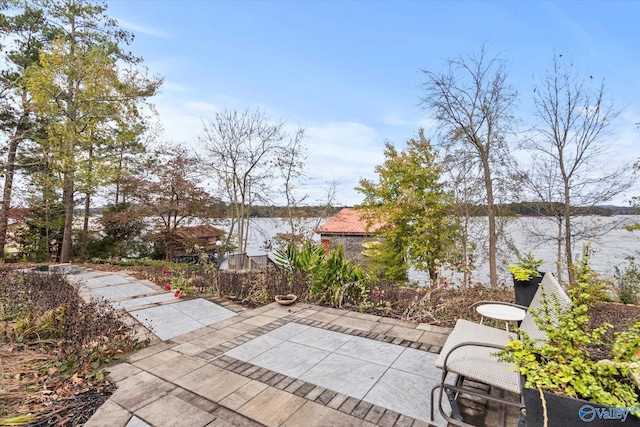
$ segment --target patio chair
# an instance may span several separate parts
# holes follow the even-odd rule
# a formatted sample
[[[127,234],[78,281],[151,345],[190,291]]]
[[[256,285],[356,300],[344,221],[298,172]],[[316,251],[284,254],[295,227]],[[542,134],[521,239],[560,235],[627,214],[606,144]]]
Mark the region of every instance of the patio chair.
[[[498,359],[495,353],[504,348],[510,340],[518,337],[515,333],[462,319],[459,319],[444,345],[434,365],[443,370],[441,382],[431,390],[431,420],[434,420],[434,397],[436,390],[439,390],[438,411],[451,425],[473,427],[471,424],[465,423],[458,408],[457,399],[460,394],[475,396],[499,403],[498,425],[505,425],[505,405],[519,408],[519,418],[518,427],[524,427],[526,419],[526,411],[522,394],[522,380],[520,374],[511,365]],[[560,285],[551,273],[546,273],[520,325],[520,329],[526,332],[532,339],[542,340],[546,338],[545,333],[539,329],[530,310],[539,310],[542,306],[544,295],[550,300],[556,299],[564,310],[570,306],[570,301]],[[497,397],[463,384],[466,379],[477,381],[498,390]],[[442,406],[442,394],[446,394],[451,407],[451,416],[447,415]],[[506,391],[519,396],[519,402],[505,397]],[[507,305],[515,305],[507,303],[500,303]],[[454,381],[447,380],[454,377]]]

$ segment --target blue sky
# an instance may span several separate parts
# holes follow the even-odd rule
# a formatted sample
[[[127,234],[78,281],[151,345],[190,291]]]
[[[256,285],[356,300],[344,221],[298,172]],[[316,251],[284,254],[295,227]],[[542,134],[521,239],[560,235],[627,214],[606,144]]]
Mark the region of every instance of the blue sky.
[[[382,150],[386,139],[400,146],[422,126],[435,141],[434,122],[419,105],[424,74],[419,70],[444,71],[446,58],[477,52],[482,44],[509,61],[509,83],[519,91],[518,114],[524,124],[530,121],[534,78],[542,79],[555,51],[572,60],[581,74],[605,81],[611,98],[624,110],[612,130],[612,162],[640,158],[640,132],[633,124],[640,121],[640,29],[640,2],[450,1],[339,2],[281,1],[124,1],[109,1],[109,14],[137,36],[130,50],[143,57],[151,72],[164,76],[166,85],[154,100],[164,132],[162,139],[196,146],[197,136],[202,133],[202,121],[211,118],[219,109],[261,109],[272,118],[286,120],[292,131],[299,126],[306,129],[308,189],[311,201],[321,199],[329,181],[339,181],[337,204],[351,205],[362,200],[354,188],[361,177],[375,178],[374,166],[383,162]]]

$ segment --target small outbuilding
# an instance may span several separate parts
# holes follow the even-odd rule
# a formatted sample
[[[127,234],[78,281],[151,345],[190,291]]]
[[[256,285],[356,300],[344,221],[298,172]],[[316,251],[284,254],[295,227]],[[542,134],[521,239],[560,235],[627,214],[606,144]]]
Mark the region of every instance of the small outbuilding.
[[[199,251],[202,250],[206,252],[212,260],[219,256],[220,244],[225,232],[210,225],[198,225],[178,228],[176,233],[177,237],[174,249],[173,261],[181,263],[192,262],[197,262],[199,257]]]
[[[326,252],[337,248],[341,243],[343,246],[345,257],[356,262],[363,262],[366,256],[362,254],[367,242],[376,241],[375,234],[384,224],[382,223],[373,223],[369,225],[363,211],[351,208],[344,208],[322,225],[316,229],[316,233],[320,234],[320,238]]]

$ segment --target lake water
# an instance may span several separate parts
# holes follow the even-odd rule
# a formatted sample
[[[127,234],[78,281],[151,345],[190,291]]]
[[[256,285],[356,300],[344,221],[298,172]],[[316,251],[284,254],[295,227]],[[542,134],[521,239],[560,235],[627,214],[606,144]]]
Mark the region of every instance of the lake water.
[[[580,256],[583,242],[591,241],[593,252],[590,262],[591,267],[599,274],[608,277],[613,275],[615,266],[620,265],[630,256],[637,257],[640,253],[640,231],[632,233],[624,229],[624,225],[640,222],[640,216],[593,217],[574,218],[576,229],[594,225],[611,231],[598,237],[592,236],[578,240],[575,246],[575,256]],[[554,241],[543,241],[533,237],[532,233],[552,235],[557,226],[546,218],[530,217],[520,217],[509,220],[504,227],[505,233],[520,253],[532,252],[536,258],[545,260],[540,271],[555,271],[556,245]],[[247,252],[251,255],[267,253],[275,235],[279,232],[286,232],[287,226],[281,218],[256,218],[251,221]],[[499,280],[511,284],[511,276],[506,267],[508,264],[516,261],[516,254],[504,242],[499,245]],[[473,280],[488,284],[488,262],[479,249],[476,255],[478,259],[473,273]],[[486,229],[486,218],[475,218],[472,229],[481,235]],[[410,271],[410,279],[425,284],[428,280],[427,274],[416,271]],[[325,221],[310,219],[307,223],[307,229],[313,230]],[[319,235],[311,233],[313,240],[319,242]],[[228,226],[222,222],[218,227],[228,230]]]

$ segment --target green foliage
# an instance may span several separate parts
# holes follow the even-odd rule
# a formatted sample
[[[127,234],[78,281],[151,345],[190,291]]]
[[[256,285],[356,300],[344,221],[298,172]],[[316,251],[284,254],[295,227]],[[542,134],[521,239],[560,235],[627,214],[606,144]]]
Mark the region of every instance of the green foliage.
[[[29,260],[37,262],[46,262],[50,261],[50,254],[55,255],[59,253],[58,249],[63,237],[64,215],[64,209],[59,199],[52,194],[49,194],[50,200],[46,197],[34,197],[29,200],[33,208],[29,210],[25,218],[25,227],[21,228],[19,232],[19,239],[22,245],[23,251]]]
[[[453,248],[457,233],[457,221],[453,213],[453,198],[442,183],[441,177],[443,168],[435,151],[421,129],[418,134],[418,138],[408,140],[406,150],[399,152],[391,143],[386,143],[384,164],[376,167],[378,182],[362,179],[357,190],[366,197],[360,207],[365,209],[366,215],[371,222],[378,222],[386,224],[378,233],[381,237],[394,242],[395,247],[406,257],[406,261],[416,269],[429,272],[432,281],[436,280],[439,269],[436,260],[446,263],[450,261],[454,254]]]
[[[98,248],[90,248],[90,255],[102,257],[108,256],[126,257],[130,256],[131,244],[142,232],[145,226],[143,218],[134,211],[133,206],[129,203],[119,203],[107,206],[100,219],[104,234]]]
[[[613,283],[614,290],[621,303],[628,304],[637,304],[640,300],[640,270],[633,257],[627,257],[628,265],[622,266],[616,266]]]
[[[509,271],[514,275],[515,280],[520,281],[527,281],[531,279],[531,277],[540,277],[541,275],[538,269],[542,265],[543,261],[542,259],[536,260],[532,253],[528,252],[523,256],[518,256],[518,262],[514,264],[508,266]]]
[[[372,248],[366,250],[364,254],[370,254],[368,265],[369,273],[377,280],[387,281],[398,284],[405,284],[408,280],[408,267],[404,259],[404,253],[401,241],[396,240],[384,239]]]
[[[591,305],[598,301],[607,301],[610,299],[609,294],[609,290],[612,285],[610,282],[599,277],[597,273],[589,265],[592,252],[591,243],[589,242],[583,245],[581,257],[575,264],[575,276],[577,283],[569,286],[569,290],[574,289],[585,294],[586,302]]]
[[[275,261],[277,265],[290,271],[299,270],[306,272],[311,272],[318,267],[321,263],[325,253],[324,248],[320,245],[315,245],[312,241],[308,240],[300,250],[297,250],[295,246],[291,244],[287,245],[285,250],[275,249]]]
[[[328,303],[340,308],[344,302],[357,304],[365,300],[369,288],[364,284],[365,274],[361,269],[345,259],[342,244],[326,255],[322,245],[315,246],[312,241],[307,241],[301,250],[297,250],[290,243],[284,251],[276,249],[276,264],[293,273],[298,271],[311,275],[312,281],[309,292],[311,297],[322,303]]]
[[[137,66],[142,61],[121,49],[122,44],[132,40],[132,35],[117,27],[117,23],[106,14],[106,5],[86,0],[68,1],[56,0],[38,3],[43,7],[47,22],[57,29],[55,40],[45,45],[39,55],[39,62],[28,67],[24,74],[23,82],[32,97],[35,114],[43,124],[44,132],[32,138],[41,148],[38,161],[48,164],[49,176],[59,176],[65,210],[65,221],[60,260],[69,262],[72,249],[72,218],[78,192],[90,197],[99,186],[112,182],[121,176],[124,147],[135,145],[135,140],[146,130],[144,114],[139,106],[155,93],[163,80],[148,76],[147,70]]]
[[[637,353],[640,348],[640,339],[638,335],[640,322],[627,332],[617,334],[612,353],[614,357],[612,361],[594,361],[589,352],[590,347],[606,345],[603,339],[605,332],[612,326],[608,324],[593,329],[589,328],[588,304],[590,297],[587,292],[588,284],[580,283],[574,289],[569,291],[572,304],[570,309],[563,310],[556,299],[550,299],[545,293],[541,309],[533,312],[536,324],[546,334],[547,340],[542,342],[532,339],[525,331],[519,330],[520,338],[511,341],[498,355],[501,360],[515,364],[520,373],[525,377],[527,388],[538,388],[614,407],[640,408],[640,400],[638,396],[638,387],[633,378],[631,369],[639,362]]]

